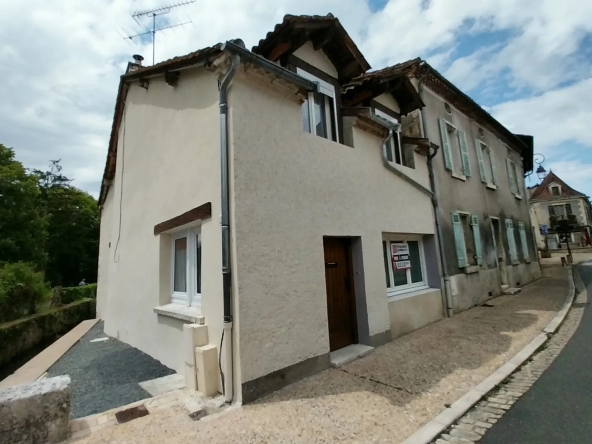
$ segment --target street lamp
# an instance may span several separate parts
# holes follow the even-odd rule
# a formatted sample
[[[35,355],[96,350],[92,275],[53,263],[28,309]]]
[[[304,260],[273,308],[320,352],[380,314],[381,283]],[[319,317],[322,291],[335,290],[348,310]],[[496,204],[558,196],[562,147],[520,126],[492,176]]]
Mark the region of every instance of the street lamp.
[[[546,177],[547,173],[545,169],[542,165],[539,164],[538,169],[537,167],[536,173],[538,177],[541,181]]]

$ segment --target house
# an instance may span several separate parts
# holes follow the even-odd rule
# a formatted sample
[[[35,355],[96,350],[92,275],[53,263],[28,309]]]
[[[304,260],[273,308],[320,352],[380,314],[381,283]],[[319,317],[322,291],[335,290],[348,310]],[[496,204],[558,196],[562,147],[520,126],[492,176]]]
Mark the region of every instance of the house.
[[[537,245],[541,249],[548,248],[552,250],[559,248],[561,244],[565,245],[564,234],[557,231],[561,231],[561,221],[568,221],[570,226],[569,241],[571,245],[584,247],[591,245],[591,233],[592,219],[589,199],[586,195],[572,188],[554,173],[550,171],[540,184],[529,189],[530,195],[530,205],[531,217]]]
[[[374,73],[337,18],[329,16],[287,16],[250,51],[237,39],[147,67],[132,62],[120,81],[100,198],[101,218],[97,311],[105,323],[105,332],[146,352],[186,377],[187,385],[211,395],[221,391],[228,401],[248,402],[296,380],[363,353],[501,291],[498,257],[509,255],[508,283],[527,283],[539,272],[532,245],[522,240],[521,222],[530,227],[527,199],[520,196],[523,161],[528,162],[530,149],[418,58]],[[460,181],[454,131],[462,131],[496,150],[500,175],[504,161],[513,166],[513,184],[478,176],[477,157],[470,155],[471,171]],[[448,139],[440,140],[441,117],[455,126]],[[486,233],[495,225],[498,229],[497,245]],[[530,254],[518,259],[516,245]]]
[[[524,182],[524,174],[533,168],[533,137],[513,134],[423,60],[401,66],[401,71],[409,77],[419,93],[425,106],[404,118],[403,123],[411,134],[429,139],[430,143],[439,146],[441,154],[433,160],[434,190],[437,196],[438,208],[436,221],[443,246],[441,250],[447,307],[449,311],[458,312],[479,304],[491,297],[503,293],[515,293],[519,287],[540,277],[538,258],[530,227],[529,207]]]
[[[221,391],[230,399],[246,402],[297,379],[330,366],[331,352],[358,344],[350,353],[360,353],[444,317],[426,139],[405,136],[400,126],[400,117],[422,107],[422,102],[407,76],[401,74],[352,85],[342,94],[342,88],[371,67],[336,18],[330,16],[288,16],[250,52],[238,41],[226,42],[145,68],[133,62],[121,78],[100,200],[102,210],[97,313],[105,321],[105,332],[147,353],[186,376],[188,385],[210,394]]]

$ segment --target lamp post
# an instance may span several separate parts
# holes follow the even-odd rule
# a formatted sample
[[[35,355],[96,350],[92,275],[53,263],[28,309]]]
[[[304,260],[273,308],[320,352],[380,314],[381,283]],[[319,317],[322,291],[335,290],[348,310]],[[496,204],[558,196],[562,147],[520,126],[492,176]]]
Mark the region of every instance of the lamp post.
[[[543,181],[547,174],[547,173],[545,169],[542,165],[539,164],[538,169],[537,167],[536,173],[539,179],[539,180]]]

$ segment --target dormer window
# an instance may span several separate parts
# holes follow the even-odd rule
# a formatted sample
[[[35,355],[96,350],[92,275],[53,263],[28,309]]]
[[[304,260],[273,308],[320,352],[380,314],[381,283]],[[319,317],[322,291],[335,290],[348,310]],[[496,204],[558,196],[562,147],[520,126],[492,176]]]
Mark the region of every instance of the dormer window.
[[[336,95],[334,86],[305,71],[297,67],[297,73],[301,76],[318,84],[318,92],[309,92],[308,97],[302,105],[302,115],[303,127],[305,131],[330,140],[337,141],[337,128],[338,126],[336,112]]]
[[[551,193],[553,197],[557,197],[561,195],[561,190],[559,186],[555,185],[550,187],[551,189]]]

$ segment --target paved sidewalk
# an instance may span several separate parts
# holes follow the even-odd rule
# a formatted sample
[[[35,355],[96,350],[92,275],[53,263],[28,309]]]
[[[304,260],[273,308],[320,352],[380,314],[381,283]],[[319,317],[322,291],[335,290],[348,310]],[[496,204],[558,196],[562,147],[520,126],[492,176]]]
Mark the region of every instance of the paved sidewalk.
[[[126,424],[107,428],[93,434],[83,442],[101,442],[186,443],[200,441],[212,443],[240,442],[245,443],[274,442],[401,442],[497,369],[540,333],[563,303],[568,290],[567,269],[554,267],[544,270],[549,276],[525,287],[519,295],[499,297],[490,301],[491,307],[478,307],[421,329],[379,348],[373,353],[340,369],[330,369],[292,385],[243,408],[232,408],[221,414],[193,422],[179,406],[154,413]]]

